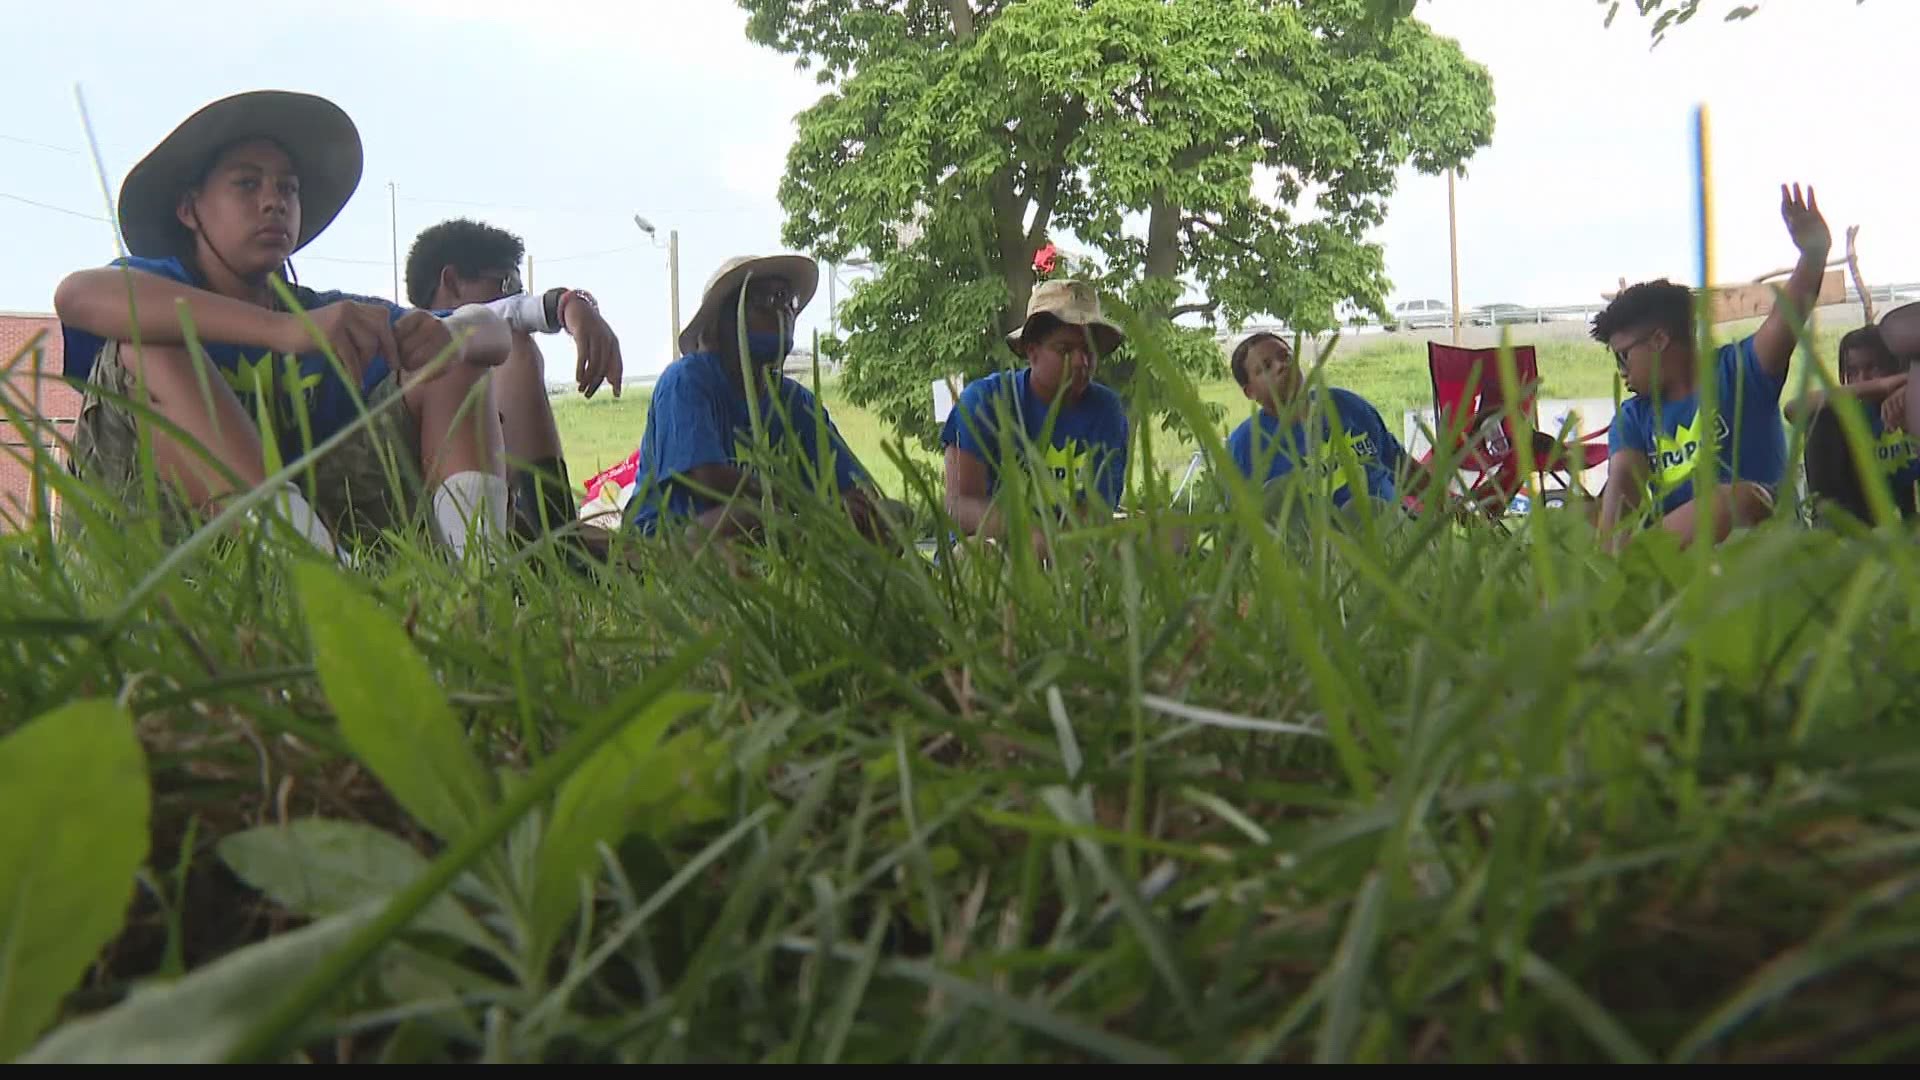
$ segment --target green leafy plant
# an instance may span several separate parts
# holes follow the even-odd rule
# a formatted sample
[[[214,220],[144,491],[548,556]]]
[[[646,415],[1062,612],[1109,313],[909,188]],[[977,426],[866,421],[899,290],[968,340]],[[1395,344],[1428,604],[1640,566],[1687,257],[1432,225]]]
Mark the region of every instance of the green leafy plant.
[[[53,710],[0,737],[0,819],[9,823],[0,842],[0,1059],[12,1059],[36,1037],[105,945],[120,933],[134,889],[135,874],[148,853],[149,792],[145,757],[127,712],[110,701],[88,699]]]

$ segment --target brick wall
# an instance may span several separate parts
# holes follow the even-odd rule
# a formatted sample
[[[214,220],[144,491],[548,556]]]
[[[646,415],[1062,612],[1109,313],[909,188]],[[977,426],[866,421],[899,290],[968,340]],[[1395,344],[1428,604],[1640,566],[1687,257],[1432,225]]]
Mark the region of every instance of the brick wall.
[[[35,511],[33,462],[37,447],[44,448],[49,460],[64,464],[64,446],[70,442],[80,406],[80,394],[62,379],[62,344],[58,321],[50,315],[0,313],[0,395],[4,395],[10,409],[0,411],[0,532],[14,531],[30,520]],[[43,423],[16,424],[14,410]]]

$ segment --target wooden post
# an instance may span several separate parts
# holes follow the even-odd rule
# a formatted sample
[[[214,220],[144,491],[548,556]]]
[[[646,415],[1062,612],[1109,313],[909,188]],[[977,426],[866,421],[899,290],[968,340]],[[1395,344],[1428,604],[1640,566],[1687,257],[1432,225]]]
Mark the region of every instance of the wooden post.
[[[670,229],[669,254],[670,294],[670,343],[669,358],[675,358],[680,354],[678,341],[681,328],[680,307],[678,232]]]
[[[1848,226],[1846,233],[1846,263],[1853,284],[1863,309],[1864,320],[1867,325],[1875,323],[1873,300],[1860,272],[1857,258],[1856,241],[1859,225]]]
[[[395,182],[389,181],[390,201],[390,228],[392,236],[392,259],[394,298],[396,304],[404,305],[408,302],[401,291],[398,255],[397,224],[397,191]]]
[[[1460,293],[1458,258],[1457,221],[1454,170],[1449,170],[1447,174],[1448,182],[1448,205],[1452,315],[1451,319],[1452,343],[1458,346],[1461,342]]]

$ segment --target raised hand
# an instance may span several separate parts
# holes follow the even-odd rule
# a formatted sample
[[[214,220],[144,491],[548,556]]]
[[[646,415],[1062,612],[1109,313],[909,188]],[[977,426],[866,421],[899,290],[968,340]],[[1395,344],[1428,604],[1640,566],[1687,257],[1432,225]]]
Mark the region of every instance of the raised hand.
[[[577,352],[576,377],[577,387],[584,396],[591,399],[602,383],[609,385],[615,398],[620,398],[623,367],[620,346],[617,338],[600,312],[589,302],[576,300],[566,304],[563,315],[566,330],[575,340]]]
[[[1823,263],[1832,246],[1832,233],[1819,209],[1813,188],[1809,185],[1803,194],[1799,184],[1782,185],[1782,215],[1796,248],[1804,255],[1817,256]]]

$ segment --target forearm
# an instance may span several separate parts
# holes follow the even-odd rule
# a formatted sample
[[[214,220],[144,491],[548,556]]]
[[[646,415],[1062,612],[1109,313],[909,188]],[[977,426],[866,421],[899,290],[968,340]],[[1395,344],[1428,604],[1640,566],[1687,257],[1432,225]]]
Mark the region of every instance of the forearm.
[[[135,339],[159,345],[186,345],[185,323],[189,318],[199,341],[294,352],[290,339],[304,332],[294,317],[139,270],[109,267],[79,271],[66,277],[55,291],[55,310],[63,324],[108,340],[129,341]],[[187,320],[177,308],[185,303]]]
[[[1905,390],[1908,379],[1906,372],[1894,375],[1873,379],[1850,385],[1838,385],[1829,390],[1816,389],[1787,404],[1784,411],[1790,421],[1818,413],[1834,398],[1851,396],[1863,401],[1877,404],[1892,396]]]
[[[1003,516],[996,511],[989,499],[983,496],[962,494],[953,494],[947,498],[947,511],[957,527],[964,533],[986,539],[1004,539],[1006,529]]]
[[[488,367],[500,365],[507,360],[513,347],[512,331],[505,319],[485,304],[468,304],[457,309],[442,319],[452,334],[458,350],[457,360]]]
[[[1792,304],[1791,313],[1796,320],[1805,320],[1810,314],[1819,294],[1826,272],[1826,263],[1829,252],[1825,250],[1803,251],[1784,289],[1786,299]]]
[[[1816,250],[1803,252],[1781,295],[1754,336],[1755,353],[1762,367],[1777,378],[1785,376],[1798,338],[1798,327],[1810,318],[1825,272],[1826,251]]]
[[[725,502],[740,498],[758,500],[763,496],[763,490],[757,478],[750,473],[733,465],[714,463],[690,469],[674,482],[682,484],[700,497]]]

